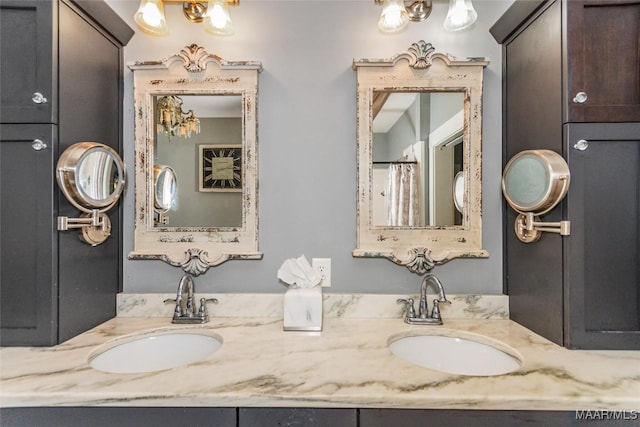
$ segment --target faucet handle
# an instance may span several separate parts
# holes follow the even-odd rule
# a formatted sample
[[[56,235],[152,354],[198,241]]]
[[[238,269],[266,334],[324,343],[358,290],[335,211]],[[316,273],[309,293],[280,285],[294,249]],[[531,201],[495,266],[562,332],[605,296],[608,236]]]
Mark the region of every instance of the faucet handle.
[[[409,318],[414,318],[416,317],[414,305],[414,299],[412,298],[409,298],[405,299],[397,299],[397,303],[399,304],[403,304],[405,305],[406,313],[406,317]]]
[[[439,306],[440,303],[446,303],[451,304],[451,301],[450,301],[445,298],[445,299],[442,300],[438,299],[434,299],[433,302],[433,307],[432,311],[431,318],[437,320],[441,320],[441,316]]]
[[[200,298],[200,305],[198,313],[198,317],[202,319],[207,319],[208,321],[208,312],[207,305],[205,305],[209,302],[212,302],[216,304],[219,302],[218,299],[214,298]]]
[[[180,317],[182,314],[182,309],[180,305],[180,304],[177,303],[177,299],[173,298],[168,298],[163,301],[165,305],[166,304],[172,303],[175,304],[174,315],[176,317]]]

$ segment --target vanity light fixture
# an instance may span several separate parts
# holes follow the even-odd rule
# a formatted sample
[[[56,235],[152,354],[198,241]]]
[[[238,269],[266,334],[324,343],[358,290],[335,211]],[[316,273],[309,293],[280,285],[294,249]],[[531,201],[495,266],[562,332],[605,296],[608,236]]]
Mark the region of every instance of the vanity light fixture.
[[[444,29],[451,32],[460,31],[468,28],[476,22],[477,18],[477,13],[472,4],[472,0],[450,0],[448,12],[444,24]]]
[[[383,3],[383,9],[377,25],[381,31],[385,33],[394,33],[402,31],[408,25],[409,21],[418,22],[422,22],[430,15],[432,8],[432,0],[415,0],[408,3],[403,0],[374,0],[377,4]]]
[[[425,21],[432,11],[432,0],[374,0],[376,4],[383,4],[383,10],[379,19],[378,24],[379,29],[385,33],[396,33],[401,31],[408,25],[409,21],[418,22]],[[472,4],[472,0],[449,0],[449,8],[444,24],[445,30],[454,32],[463,30],[469,28],[477,19],[477,14]]]
[[[169,30],[164,10],[164,3],[181,3],[183,8],[183,12],[186,19],[193,23],[204,23],[206,31],[212,34],[225,36],[232,35],[234,31],[229,11],[229,5],[238,5],[240,0],[211,0],[207,2],[193,0],[189,1],[175,0],[141,0],[139,8],[133,18],[141,30],[151,35],[158,36],[168,36]]]
[[[197,118],[192,110],[185,112],[182,109],[183,102],[181,98],[173,95],[159,97],[157,104],[157,133],[165,133],[170,136],[175,136],[190,138],[192,133],[200,134],[200,120]]]

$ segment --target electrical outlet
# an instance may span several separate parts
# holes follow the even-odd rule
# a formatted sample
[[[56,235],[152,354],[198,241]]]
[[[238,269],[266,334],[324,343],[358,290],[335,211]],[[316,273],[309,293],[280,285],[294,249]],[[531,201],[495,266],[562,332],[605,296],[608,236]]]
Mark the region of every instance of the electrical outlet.
[[[320,274],[322,278],[321,285],[323,287],[331,287],[331,258],[312,258],[312,266],[314,270]]]

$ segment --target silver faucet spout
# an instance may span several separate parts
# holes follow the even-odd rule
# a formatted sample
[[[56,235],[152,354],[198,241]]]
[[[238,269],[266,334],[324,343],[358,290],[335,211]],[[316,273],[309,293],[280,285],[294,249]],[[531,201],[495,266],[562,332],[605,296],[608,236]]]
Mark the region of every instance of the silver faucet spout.
[[[195,313],[194,306],[194,281],[192,276],[188,274],[184,274],[180,280],[178,287],[176,299],[176,305],[179,305],[181,310],[182,316],[192,317]]]
[[[214,298],[201,298],[200,303],[200,308],[196,309],[195,294],[195,285],[193,277],[188,274],[184,274],[179,281],[176,297],[175,299],[168,299],[163,302],[168,303],[175,303],[174,313],[172,323],[205,323],[209,321],[208,311],[206,307],[206,303],[211,302],[218,303],[218,300]]]
[[[445,292],[443,286],[441,282],[436,276],[432,274],[427,274],[423,279],[421,285],[421,289],[419,309],[419,318],[426,318],[429,316],[428,311],[427,295],[427,291],[429,283],[433,283],[437,286],[438,290],[438,302],[449,302],[446,298]]]
[[[442,320],[440,314],[439,303],[451,303],[446,298],[444,288],[441,282],[435,275],[429,274],[424,277],[421,283],[421,287],[420,298],[417,317],[413,309],[413,299],[403,300],[398,300],[398,303],[405,303],[406,309],[405,322],[411,324],[436,325],[442,325]],[[431,283],[436,285],[438,292],[438,297],[433,302],[433,309],[431,315],[429,312],[427,298],[427,289]]]

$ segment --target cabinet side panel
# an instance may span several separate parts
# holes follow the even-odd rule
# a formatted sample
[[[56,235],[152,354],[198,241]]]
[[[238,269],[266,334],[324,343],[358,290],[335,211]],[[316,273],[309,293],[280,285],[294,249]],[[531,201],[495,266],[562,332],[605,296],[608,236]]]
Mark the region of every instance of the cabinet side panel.
[[[562,154],[562,129],[561,90],[562,86],[561,25],[560,2],[555,2],[531,22],[524,25],[519,33],[505,45],[505,153],[507,161],[518,152],[529,149],[549,149]],[[511,318],[553,341],[562,345],[563,306],[562,301],[562,239],[556,235],[544,235],[538,243],[524,244],[517,239],[513,230],[516,213],[508,206],[505,225],[505,242],[506,290],[509,295]],[[561,211],[557,208],[545,218],[554,221],[559,220]]]
[[[60,52],[59,56],[60,72],[60,153],[72,144],[82,141],[93,141],[103,143],[120,153],[120,114],[121,110],[120,85],[120,49],[85,17],[65,3],[60,4]],[[80,241],[75,232],[61,233],[59,254],[60,272],[60,340],[62,341],[115,316],[115,296],[119,289],[120,241],[120,224],[118,211],[122,208],[118,205],[108,212],[112,225],[111,236],[101,245],[92,247]],[[59,192],[60,214],[75,217],[79,214]]]

